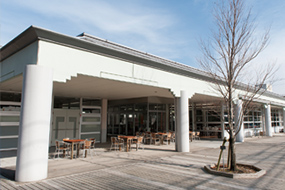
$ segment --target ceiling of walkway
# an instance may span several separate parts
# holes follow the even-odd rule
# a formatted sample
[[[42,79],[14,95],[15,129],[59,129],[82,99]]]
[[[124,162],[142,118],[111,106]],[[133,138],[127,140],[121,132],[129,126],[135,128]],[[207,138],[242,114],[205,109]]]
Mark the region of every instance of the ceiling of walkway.
[[[54,93],[56,96],[73,97],[100,98],[106,98],[110,100],[122,99],[137,98],[142,97],[155,96],[169,98],[173,98],[172,93],[167,89],[160,88],[144,85],[135,84],[117,81],[99,78],[88,76],[83,75],[79,75],[76,77],[71,77],[73,78],[65,83],[54,82]]]
[[[219,102],[223,101],[223,98],[211,96],[200,94],[194,94],[191,99],[190,101],[194,103],[212,103]]]
[[[150,97],[154,96],[159,97],[169,98],[174,99],[173,95],[169,89],[159,88],[151,86],[135,84],[105,79],[90,76],[82,75],[78,75],[77,77],[73,77],[65,83],[55,82],[54,81],[53,92],[55,96],[70,97],[74,97],[97,98],[106,98],[110,100],[127,99],[131,98]],[[4,91],[17,92],[21,92],[22,88],[22,84],[23,76],[17,76],[7,81],[0,83],[0,89]],[[221,98],[213,97],[205,95],[199,94],[194,94],[190,100],[190,102],[199,103],[216,102],[221,101]]]
[[[173,94],[167,89],[144,85],[135,84],[117,81],[93,77],[89,76],[79,75],[77,77],[73,77],[65,83],[54,82],[53,87],[53,92],[55,96],[70,97],[74,97],[97,98],[106,98],[110,100],[124,99],[146,97],[155,96],[160,97],[169,98],[173,99]],[[19,76],[11,79],[7,81],[0,83],[0,87],[2,91],[18,92],[22,92],[22,83],[23,77]]]

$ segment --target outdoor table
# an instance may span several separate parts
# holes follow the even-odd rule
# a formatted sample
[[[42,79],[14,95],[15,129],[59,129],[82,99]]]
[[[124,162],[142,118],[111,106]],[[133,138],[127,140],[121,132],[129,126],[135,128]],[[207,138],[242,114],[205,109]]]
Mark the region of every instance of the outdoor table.
[[[64,142],[71,143],[71,161],[73,159],[73,155],[74,145],[77,144],[77,145],[81,142],[86,141],[82,139],[63,139]],[[77,158],[79,155],[79,149],[77,146]]]
[[[126,139],[127,144],[126,148],[127,147],[126,151],[128,152],[131,148],[131,140],[133,139],[137,139],[137,136],[121,136],[118,138],[125,139]]]

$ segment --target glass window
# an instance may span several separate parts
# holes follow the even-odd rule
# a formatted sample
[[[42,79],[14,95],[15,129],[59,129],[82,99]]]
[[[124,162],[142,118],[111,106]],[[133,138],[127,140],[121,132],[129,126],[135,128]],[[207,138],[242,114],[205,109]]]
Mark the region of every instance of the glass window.
[[[18,144],[18,138],[8,138],[6,139],[0,139],[0,149],[16,148],[17,148]]]
[[[149,104],[149,110],[156,110],[165,111],[166,107],[166,105],[164,104]]]
[[[99,99],[83,99],[82,101],[82,105],[85,106],[101,106],[101,100]]]
[[[82,124],[81,127],[81,131],[82,133],[87,132],[100,132],[101,126],[100,124],[92,124],[88,125],[86,124]]]
[[[0,122],[19,122],[20,120],[20,116],[0,116]]]
[[[97,140],[95,141],[101,141],[101,135],[99,134],[82,134],[81,137],[81,139],[85,139],[94,138]]]
[[[82,122],[100,122],[101,118],[99,117],[83,117],[82,120]]]
[[[1,101],[8,101],[17,102],[21,102],[21,94],[19,93],[12,93],[4,92],[0,92]]]
[[[2,137],[5,136],[11,136],[18,135],[19,126],[0,126],[0,134]]]
[[[79,98],[75,98],[61,97],[54,97],[54,108],[65,109],[79,109],[80,105],[80,100]]]
[[[0,105],[1,109],[0,110],[3,111],[19,111],[20,113],[21,107],[20,105]]]
[[[83,108],[82,111],[82,113],[101,113],[101,109],[99,108]]]

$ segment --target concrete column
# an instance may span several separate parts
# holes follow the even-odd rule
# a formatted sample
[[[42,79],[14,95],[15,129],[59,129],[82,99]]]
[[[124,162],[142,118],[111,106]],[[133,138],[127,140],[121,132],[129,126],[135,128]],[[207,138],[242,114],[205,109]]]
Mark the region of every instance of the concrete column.
[[[149,124],[150,120],[149,113],[149,101],[147,104],[147,130],[146,128],[147,132],[150,132]]]
[[[180,128],[181,127],[177,127],[180,126],[180,109],[179,111],[180,103],[179,98],[175,98],[175,150],[178,151],[178,141],[180,141],[179,138],[180,140],[180,136],[178,136],[178,132]]]
[[[102,99],[101,104],[101,143],[107,142],[107,114],[108,104],[108,100],[106,99]]]
[[[244,115],[240,113],[243,111],[242,108],[242,104],[243,104],[242,100],[238,99],[240,100],[237,100],[237,102],[235,106],[235,116],[234,118],[236,123],[239,119],[240,120],[239,124],[240,130],[236,137],[236,142],[244,142],[244,131],[243,118],[239,118],[241,115],[241,117]]]
[[[263,136],[266,130],[266,126],[265,122],[266,124],[265,119],[265,106],[263,106],[261,107],[262,117],[262,126]]]
[[[272,137],[273,136],[272,132],[271,121],[271,106],[272,105],[268,104],[266,105],[265,106],[265,120],[266,132],[266,136]]]
[[[283,108],[283,132],[285,132],[285,108]]]
[[[23,82],[21,113],[19,132],[17,156],[15,180],[21,182],[25,182],[41,180],[46,178],[48,173],[48,158],[49,136],[52,99],[53,79],[53,74],[52,69],[37,65],[27,65],[24,75]]]
[[[170,114],[169,109],[169,104],[166,104],[166,132],[169,132],[169,120],[170,116],[169,118]]]
[[[179,124],[177,127],[178,147],[178,152],[189,152],[189,110],[188,95],[186,91],[181,91],[181,96],[179,102],[178,111],[179,109]]]
[[[196,123],[196,104],[194,103],[192,103],[192,123],[193,131],[196,131],[197,130]]]

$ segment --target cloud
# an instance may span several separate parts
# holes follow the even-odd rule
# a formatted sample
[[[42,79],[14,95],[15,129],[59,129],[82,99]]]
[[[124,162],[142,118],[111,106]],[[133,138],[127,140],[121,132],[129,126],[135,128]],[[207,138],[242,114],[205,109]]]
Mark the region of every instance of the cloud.
[[[85,25],[91,28],[96,28],[105,32],[121,33],[125,33],[137,35],[154,43],[158,42],[160,38],[157,32],[172,26],[175,21],[166,13],[160,12],[156,10],[150,10],[146,7],[139,7],[135,4],[126,5],[117,1],[65,1],[67,0],[56,1],[52,0],[48,1],[26,0],[28,1],[23,1],[11,2],[37,15],[41,15],[50,20],[56,20],[61,19],[66,21],[72,23],[74,27]],[[144,9],[147,9],[149,13],[146,15]],[[108,2],[113,2],[113,4],[107,3]]]
[[[158,6],[150,6],[150,3],[143,4],[144,1],[96,1],[86,0],[82,1],[64,0],[59,1],[55,0],[44,1],[32,0],[21,1],[11,0],[3,4],[6,6],[12,6],[13,9],[18,9],[27,13],[24,17],[18,15],[18,19],[11,15],[13,19],[7,23],[5,23],[5,27],[10,22],[9,30],[11,31],[12,25],[16,20],[20,23],[27,23],[25,27],[21,27],[22,31],[26,28],[30,25],[35,25],[69,35],[75,35],[84,32],[119,43],[129,46],[136,49],[171,59],[176,59],[182,57],[181,52],[181,46],[185,46],[186,40],[174,34],[180,33],[175,31],[178,20],[174,14],[169,9],[161,8]],[[4,34],[10,35],[7,29]],[[13,35],[18,35],[21,31],[19,31]],[[18,24],[13,26],[19,28]],[[8,19],[10,16],[6,16]]]

